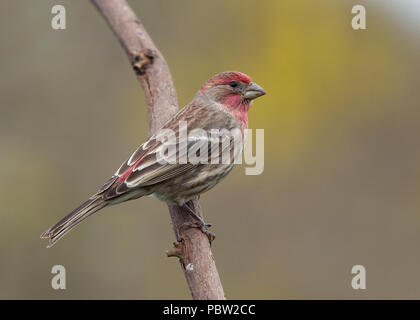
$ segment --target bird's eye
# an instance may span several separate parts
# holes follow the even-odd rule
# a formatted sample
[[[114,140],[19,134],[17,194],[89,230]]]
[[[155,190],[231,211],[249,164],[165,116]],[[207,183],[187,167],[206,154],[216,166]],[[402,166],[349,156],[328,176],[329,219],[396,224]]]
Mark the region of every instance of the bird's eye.
[[[238,86],[238,82],[234,81],[233,81],[229,83],[229,87],[230,85],[233,89],[234,88]]]

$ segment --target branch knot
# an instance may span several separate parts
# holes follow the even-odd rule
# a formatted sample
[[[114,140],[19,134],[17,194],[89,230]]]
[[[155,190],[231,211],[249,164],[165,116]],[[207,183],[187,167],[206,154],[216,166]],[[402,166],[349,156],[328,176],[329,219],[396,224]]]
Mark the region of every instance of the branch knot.
[[[138,52],[133,51],[129,53],[132,58],[132,66],[137,76],[141,76],[145,74],[145,71],[147,66],[152,64],[156,55],[154,51],[150,49],[146,48],[147,49],[143,49]]]

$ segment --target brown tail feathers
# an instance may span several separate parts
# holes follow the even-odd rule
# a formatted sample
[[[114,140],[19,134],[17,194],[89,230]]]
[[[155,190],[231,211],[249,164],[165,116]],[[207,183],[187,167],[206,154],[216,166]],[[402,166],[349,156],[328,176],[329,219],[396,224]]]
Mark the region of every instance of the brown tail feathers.
[[[67,215],[57,223],[44,232],[41,236],[41,238],[49,239],[49,243],[47,249],[51,247],[68,232],[77,225],[92,214],[106,206],[107,204],[101,196],[97,196],[91,198],[82,204]]]

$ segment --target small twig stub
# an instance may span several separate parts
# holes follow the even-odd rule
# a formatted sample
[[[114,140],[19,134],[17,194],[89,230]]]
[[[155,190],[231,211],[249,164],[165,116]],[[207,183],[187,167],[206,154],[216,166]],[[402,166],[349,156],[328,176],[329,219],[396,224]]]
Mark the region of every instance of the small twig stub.
[[[131,53],[132,59],[132,66],[134,70],[138,76],[144,75],[146,67],[154,62],[155,54],[153,50],[149,49],[144,49],[139,52],[138,53],[134,52]]]
[[[182,260],[183,254],[183,247],[182,243],[175,243],[175,242],[173,243],[174,247],[167,251],[166,253],[168,257],[177,257]]]

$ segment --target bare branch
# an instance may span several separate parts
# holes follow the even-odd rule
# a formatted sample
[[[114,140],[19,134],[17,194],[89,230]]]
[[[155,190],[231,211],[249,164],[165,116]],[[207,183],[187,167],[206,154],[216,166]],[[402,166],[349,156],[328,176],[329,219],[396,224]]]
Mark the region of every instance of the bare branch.
[[[98,10],[103,16],[126,52],[138,79],[143,89],[146,99],[149,123],[149,134],[151,135],[159,128],[172,116],[177,112],[178,108],[176,93],[168,65],[137,17],[125,0],[91,0]],[[188,212],[179,206],[168,205],[177,241],[173,249],[167,252],[167,256],[175,256],[179,258],[193,299],[225,299],[223,288],[218,274],[207,236],[196,228],[181,228],[187,223],[194,223]],[[196,198],[193,202],[193,210],[202,216],[199,203]]]

